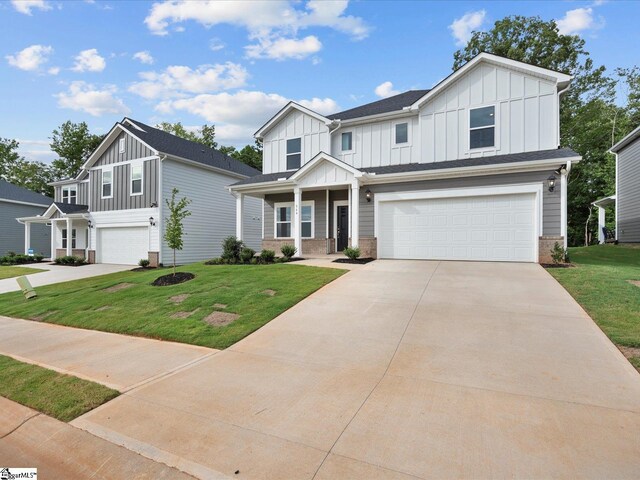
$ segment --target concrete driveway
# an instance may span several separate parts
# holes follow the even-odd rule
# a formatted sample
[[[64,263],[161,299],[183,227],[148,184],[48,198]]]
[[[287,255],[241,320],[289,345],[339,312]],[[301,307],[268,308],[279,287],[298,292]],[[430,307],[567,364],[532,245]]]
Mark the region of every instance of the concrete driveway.
[[[176,373],[133,390],[74,421],[73,425],[201,478],[296,479],[366,478],[371,479],[528,477],[532,478],[637,478],[640,467],[640,377],[570,296],[539,266],[530,264],[396,261],[378,261],[344,275],[231,348]]]
[[[79,267],[62,266],[53,264],[39,263],[41,264],[30,264],[24,266],[47,270],[44,272],[29,274],[28,278],[33,287],[37,287],[52,284],[87,278],[123,271],[130,270],[136,267],[129,265],[97,264],[92,264]],[[15,278],[0,279],[0,294],[20,290]]]

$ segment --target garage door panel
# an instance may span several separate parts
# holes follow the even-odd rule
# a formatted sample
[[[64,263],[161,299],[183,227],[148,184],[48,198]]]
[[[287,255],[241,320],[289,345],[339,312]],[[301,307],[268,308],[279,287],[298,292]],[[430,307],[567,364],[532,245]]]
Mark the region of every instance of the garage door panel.
[[[118,227],[116,228],[100,228],[98,231],[98,263],[105,263],[129,265],[137,265],[140,259],[148,257],[149,232],[147,227]]]
[[[379,250],[381,258],[463,260],[534,261],[536,240],[535,229],[535,194],[513,194],[479,197],[463,197],[380,202]]]

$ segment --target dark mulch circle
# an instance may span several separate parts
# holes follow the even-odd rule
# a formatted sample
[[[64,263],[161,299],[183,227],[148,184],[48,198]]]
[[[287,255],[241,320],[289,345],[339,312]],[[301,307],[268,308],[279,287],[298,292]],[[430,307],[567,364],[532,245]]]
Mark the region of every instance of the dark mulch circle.
[[[341,258],[333,261],[333,263],[355,264],[366,264],[375,260],[374,258],[359,258],[355,260],[354,260],[347,258]]]
[[[133,268],[131,271],[137,272],[142,271],[156,270],[158,268],[156,267],[135,267],[137,268]]]
[[[574,264],[568,263],[554,264],[542,263],[541,266],[548,269],[557,268],[574,268],[575,266]]]
[[[192,279],[196,277],[194,274],[186,272],[178,272],[174,275],[172,274],[164,275],[159,277],[150,284],[153,286],[168,286],[183,283]]]

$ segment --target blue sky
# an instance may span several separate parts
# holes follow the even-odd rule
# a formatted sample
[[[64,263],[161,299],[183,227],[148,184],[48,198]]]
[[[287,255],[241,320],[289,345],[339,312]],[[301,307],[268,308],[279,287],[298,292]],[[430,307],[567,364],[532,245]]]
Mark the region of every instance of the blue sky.
[[[65,120],[86,121],[95,133],[105,133],[125,115],[152,124],[162,121],[180,121],[188,127],[215,123],[220,143],[240,146],[252,142],[252,133],[290,98],[325,114],[359,105],[408,89],[429,88],[451,72],[453,54],[473,30],[489,29],[494,21],[508,15],[539,15],[545,19],[557,19],[563,32],[581,35],[596,64],[605,64],[609,69],[631,66],[638,62],[635,46],[640,45],[640,33],[637,28],[640,3],[616,1],[474,2],[337,1],[187,2],[176,0],[164,2],[20,0],[0,3],[0,136],[21,140],[21,152],[31,160],[49,161],[54,157],[48,148],[50,132]]]

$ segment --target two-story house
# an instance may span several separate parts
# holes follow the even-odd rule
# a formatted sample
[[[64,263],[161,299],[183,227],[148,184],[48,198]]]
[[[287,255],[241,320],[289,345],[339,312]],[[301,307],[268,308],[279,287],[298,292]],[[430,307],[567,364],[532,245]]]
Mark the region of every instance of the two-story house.
[[[258,171],[218,151],[128,118],[114,126],[83,166],[75,178],[55,182],[55,199],[43,215],[18,219],[22,224],[46,223],[51,225],[51,250],[53,256],[76,255],[86,258],[90,263],[136,264],[142,259],[148,259],[154,266],[171,260],[173,254],[163,239],[165,220],[168,216],[166,201],[171,198],[173,187],[179,190],[178,198],[186,197],[192,202],[187,208],[192,214],[184,220],[184,249],[177,253],[177,262],[183,264],[220,256],[222,239],[235,233],[236,223],[236,202],[226,188],[229,184],[257,175]],[[260,247],[261,223],[261,200],[254,199],[245,204],[243,222],[246,243],[256,249]]]
[[[263,199],[263,248],[278,249],[283,243],[295,244],[299,255],[340,252],[349,244],[360,247],[363,256],[404,259],[433,259],[544,262],[555,242],[566,243],[567,174],[580,156],[572,150],[559,148],[559,98],[569,87],[571,76],[482,52],[430,90],[414,90],[326,117],[291,101],[255,133],[264,143],[263,174],[234,183],[229,189],[235,194],[239,213],[250,198]],[[240,215],[236,230],[239,237],[245,236]]]

